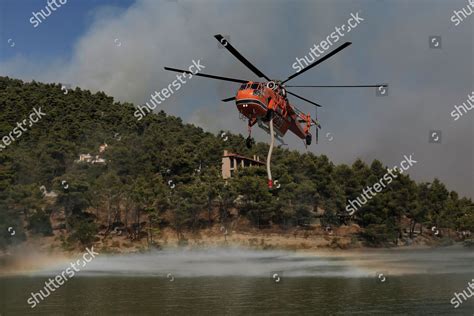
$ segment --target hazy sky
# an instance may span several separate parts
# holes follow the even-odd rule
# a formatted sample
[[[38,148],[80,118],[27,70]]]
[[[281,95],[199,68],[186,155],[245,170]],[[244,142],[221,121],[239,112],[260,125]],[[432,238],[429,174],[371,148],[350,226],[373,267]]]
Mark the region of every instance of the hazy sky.
[[[310,47],[324,39],[356,12],[365,20],[329,50],[349,40],[354,43],[340,53],[290,82],[294,84],[360,84],[389,83],[389,96],[377,97],[374,89],[315,89],[301,88],[292,90],[323,105],[318,114],[323,127],[318,145],[313,145],[308,149],[317,154],[326,154],[336,163],[352,163],[358,156],[368,162],[377,158],[389,167],[398,164],[406,153],[419,162],[408,172],[417,180],[430,181],[437,176],[451,189],[474,198],[474,109],[455,121],[450,114],[456,105],[463,103],[474,90],[474,15],[455,26],[451,19],[454,10],[459,11],[467,7],[468,1],[423,0],[323,1],[269,1],[152,0],[122,1],[69,0],[35,28],[29,21],[33,13],[45,8],[47,0],[1,0],[0,5],[0,74],[22,79],[66,83],[97,91],[102,90],[119,100],[142,104],[150,98],[150,94],[165,87],[175,79],[175,74],[164,71],[163,66],[186,68],[199,58],[207,73],[246,79],[257,79],[254,74],[243,66],[227,51],[218,47],[214,34],[230,35],[230,42],[248,59],[271,78],[284,79],[295,71],[291,66],[297,58],[308,54]],[[223,129],[246,134],[246,123],[239,120],[235,104],[219,102],[221,98],[234,96],[238,84],[194,77],[159,108],[213,132]],[[291,149],[305,150],[301,140],[289,134],[285,138]],[[442,130],[441,144],[429,143],[429,130]],[[429,36],[441,36],[441,49],[429,49]],[[314,113],[314,107],[297,99],[291,99],[299,108]],[[257,140],[267,141],[268,135],[254,129]]]

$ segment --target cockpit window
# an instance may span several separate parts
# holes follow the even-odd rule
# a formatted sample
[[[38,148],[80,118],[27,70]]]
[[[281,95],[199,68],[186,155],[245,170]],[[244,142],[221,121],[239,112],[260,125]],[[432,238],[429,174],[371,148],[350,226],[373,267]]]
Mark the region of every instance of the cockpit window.
[[[240,86],[240,90],[242,90],[246,89],[247,84],[245,83]]]
[[[259,84],[252,84],[251,87],[251,89],[258,89]]]

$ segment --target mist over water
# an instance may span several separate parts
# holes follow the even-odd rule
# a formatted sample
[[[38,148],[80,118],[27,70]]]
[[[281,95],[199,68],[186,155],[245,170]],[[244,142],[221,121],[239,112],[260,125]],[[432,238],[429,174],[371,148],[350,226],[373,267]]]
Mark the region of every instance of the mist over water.
[[[353,278],[372,277],[378,272],[383,272],[388,275],[421,274],[474,273],[474,252],[459,248],[415,250],[380,250],[351,252],[299,253],[280,251],[270,251],[248,250],[236,248],[228,249],[217,248],[201,250],[167,250],[141,254],[106,255],[100,254],[78,272],[77,276],[148,276],[165,277],[169,274],[178,277],[271,277],[274,272],[285,277],[344,277]],[[52,266],[48,266],[37,271],[32,275],[54,275],[69,266],[69,262],[65,261]]]
[[[67,305],[67,315],[367,315],[471,315],[474,310],[474,299],[467,300],[456,310],[450,302],[455,292],[463,291],[474,276],[474,251],[457,247],[432,249],[376,250],[368,249],[303,253],[299,252],[251,250],[235,248],[225,248],[190,250],[171,249],[141,254],[100,254],[77,272],[75,276],[32,310],[26,302],[32,292],[37,292],[45,286],[45,282],[70,266],[71,262],[82,259],[80,255],[65,259],[50,258],[49,263],[44,262],[34,273],[22,273],[1,277],[0,295],[7,303],[0,312],[6,315],[65,315]]]

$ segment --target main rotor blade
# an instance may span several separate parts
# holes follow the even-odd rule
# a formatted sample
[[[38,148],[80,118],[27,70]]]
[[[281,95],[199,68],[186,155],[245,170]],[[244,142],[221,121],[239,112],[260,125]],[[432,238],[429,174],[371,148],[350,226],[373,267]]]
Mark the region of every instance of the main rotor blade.
[[[223,46],[241,62],[255,74],[259,77],[263,77],[267,80],[270,81],[270,79],[252,64],[235,49],[221,34],[218,34],[214,36],[221,44]]]
[[[231,101],[232,101],[236,99],[236,97],[230,97],[232,98],[227,98],[220,101],[226,102]]]
[[[177,72],[182,73],[186,73],[198,76],[215,79],[220,80],[235,82],[240,83],[247,83],[248,81],[249,80],[244,80],[226,77],[224,77],[212,75],[200,73],[197,73],[195,74],[189,71],[185,70],[167,67],[164,67],[165,70]]]
[[[306,88],[307,87],[334,88],[353,88],[372,87],[386,87],[389,85],[385,84],[382,84],[378,85],[287,85],[284,87],[296,87],[300,88],[302,87]]]
[[[299,72],[296,73],[287,78],[286,80],[282,82],[282,84],[300,75],[310,69],[321,63],[339,52],[352,44],[351,42],[346,42],[340,46],[326,55],[305,68]]]
[[[298,98],[307,102],[316,106],[320,107],[322,106],[314,102],[304,98],[287,90],[286,91],[286,92]]]

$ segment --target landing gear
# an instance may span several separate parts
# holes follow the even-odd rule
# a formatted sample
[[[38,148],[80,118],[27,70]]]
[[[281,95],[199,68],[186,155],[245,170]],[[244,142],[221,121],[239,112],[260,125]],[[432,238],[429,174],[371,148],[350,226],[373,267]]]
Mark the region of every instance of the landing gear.
[[[252,148],[253,144],[255,143],[254,139],[249,136],[246,139],[245,144],[246,142],[246,146],[248,149]]]
[[[249,119],[248,124],[248,138],[247,136],[245,143],[246,141],[246,146],[249,150],[255,143],[255,142],[253,138],[251,136],[252,126],[256,123],[256,119],[252,120]]]
[[[307,146],[311,145],[312,139],[312,135],[308,133],[305,138],[305,142],[306,146]]]

